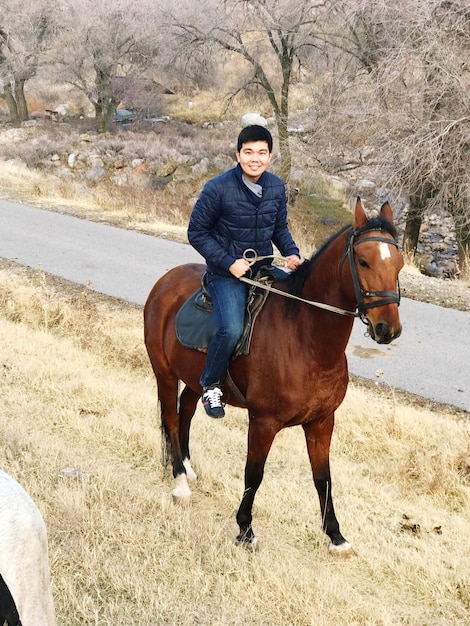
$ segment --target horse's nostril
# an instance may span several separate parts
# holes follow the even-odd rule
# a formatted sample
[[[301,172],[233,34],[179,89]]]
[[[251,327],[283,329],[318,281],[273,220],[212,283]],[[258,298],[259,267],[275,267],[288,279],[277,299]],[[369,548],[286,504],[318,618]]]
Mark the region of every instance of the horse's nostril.
[[[389,331],[388,324],[384,323],[378,323],[375,327],[375,331],[376,335],[383,337],[386,337],[389,333]]]
[[[374,327],[375,340],[379,343],[389,343],[393,338],[390,332],[389,327],[387,323],[379,323]]]

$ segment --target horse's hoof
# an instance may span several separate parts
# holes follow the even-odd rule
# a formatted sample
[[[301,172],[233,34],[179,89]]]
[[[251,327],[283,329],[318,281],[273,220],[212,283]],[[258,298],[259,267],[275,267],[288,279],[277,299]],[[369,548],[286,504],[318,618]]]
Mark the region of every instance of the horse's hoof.
[[[349,558],[357,555],[352,546],[346,541],[338,545],[335,545],[331,542],[328,549],[331,555],[337,558]]]
[[[179,506],[182,507],[186,507],[190,506],[191,502],[191,496],[186,495],[182,495],[176,494],[173,491],[172,495],[173,501],[174,504]]]
[[[191,491],[188,484],[186,473],[182,473],[175,477],[175,485],[172,494],[173,498],[173,502],[181,506],[187,506],[190,504],[191,496]]]
[[[235,545],[239,546],[243,546],[247,551],[253,552],[257,551],[259,547],[258,540],[256,536],[247,537],[245,534],[238,535],[235,540]]]

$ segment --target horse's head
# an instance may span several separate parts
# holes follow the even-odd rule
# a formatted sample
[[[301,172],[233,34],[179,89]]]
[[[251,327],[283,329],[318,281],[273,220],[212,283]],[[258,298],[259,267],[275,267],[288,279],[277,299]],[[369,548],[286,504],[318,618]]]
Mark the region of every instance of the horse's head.
[[[356,203],[353,229],[348,233],[344,254],[349,260],[349,265],[359,316],[368,326],[370,337],[380,344],[388,344],[401,334],[401,324],[398,309],[400,298],[398,275],[404,264],[403,258],[396,242],[392,211],[388,202],[383,205],[377,218],[368,219],[365,213],[359,197]]]

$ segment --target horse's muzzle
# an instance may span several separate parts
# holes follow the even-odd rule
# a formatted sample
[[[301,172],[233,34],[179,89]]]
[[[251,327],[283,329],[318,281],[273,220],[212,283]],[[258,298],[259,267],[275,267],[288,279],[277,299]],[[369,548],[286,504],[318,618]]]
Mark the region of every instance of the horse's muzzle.
[[[401,335],[402,328],[400,324],[397,329],[391,330],[387,322],[380,322],[374,325],[369,320],[368,328],[370,337],[379,344],[388,344]]]

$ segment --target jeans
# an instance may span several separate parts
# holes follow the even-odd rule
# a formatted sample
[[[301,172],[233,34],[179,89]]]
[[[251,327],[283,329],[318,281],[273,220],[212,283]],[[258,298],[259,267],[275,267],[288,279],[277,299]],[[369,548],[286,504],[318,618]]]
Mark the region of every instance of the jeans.
[[[200,379],[201,387],[208,387],[222,381],[235,348],[243,332],[247,297],[250,286],[234,277],[223,276],[207,272],[207,286],[213,302],[214,312],[217,318],[218,330],[211,340],[208,349],[206,365]]]

